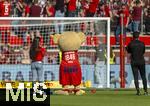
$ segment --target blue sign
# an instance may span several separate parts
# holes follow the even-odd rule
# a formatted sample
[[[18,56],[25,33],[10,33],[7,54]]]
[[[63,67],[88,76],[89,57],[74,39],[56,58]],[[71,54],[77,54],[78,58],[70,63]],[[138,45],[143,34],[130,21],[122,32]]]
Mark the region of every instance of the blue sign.
[[[26,65],[18,64],[20,65],[16,64],[18,65],[0,65],[0,81],[14,81],[19,80],[28,81],[32,81],[32,76],[31,67],[30,65]],[[43,77],[45,81],[58,81],[59,79],[59,65],[51,65],[47,64],[49,65],[44,65],[44,72]],[[118,65],[111,65],[110,76],[110,82],[111,88],[120,88],[120,76],[119,78],[120,66]],[[87,80],[92,82],[92,86],[95,86],[94,79],[94,65],[81,65],[82,71],[82,79],[83,81],[87,81]],[[125,82],[126,88],[134,87],[134,83],[133,76],[132,72],[131,67],[130,65],[126,65],[125,68]],[[150,82],[150,65],[146,65],[146,78],[147,76],[148,86]],[[140,76],[139,79],[141,79]],[[141,86],[141,81],[140,84]]]

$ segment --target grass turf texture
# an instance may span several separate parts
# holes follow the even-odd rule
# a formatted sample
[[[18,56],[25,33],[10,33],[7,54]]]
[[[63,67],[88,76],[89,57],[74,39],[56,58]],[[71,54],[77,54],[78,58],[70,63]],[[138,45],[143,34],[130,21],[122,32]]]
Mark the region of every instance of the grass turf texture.
[[[150,106],[150,95],[147,96],[143,95],[143,94],[142,90],[141,93],[142,95],[139,96],[135,95],[136,91],[132,89],[125,89],[107,90],[101,90],[97,89],[96,93],[92,94],[91,91],[92,90],[86,90],[86,94],[81,96],[69,95],[70,96],[60,95],[51,95],[50,98],[50,106]]]

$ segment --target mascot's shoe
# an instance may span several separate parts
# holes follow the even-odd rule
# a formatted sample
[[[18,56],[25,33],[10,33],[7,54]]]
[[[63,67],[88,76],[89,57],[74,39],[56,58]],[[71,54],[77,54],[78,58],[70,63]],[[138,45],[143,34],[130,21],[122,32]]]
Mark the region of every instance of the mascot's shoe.
[[[84,90],[80,90],[76,92],[75,95],[84,95],[85,93],[85,91]]]
[[[68,91],[58,90],[54,92],[55,94],[62,95],[69,95]]]

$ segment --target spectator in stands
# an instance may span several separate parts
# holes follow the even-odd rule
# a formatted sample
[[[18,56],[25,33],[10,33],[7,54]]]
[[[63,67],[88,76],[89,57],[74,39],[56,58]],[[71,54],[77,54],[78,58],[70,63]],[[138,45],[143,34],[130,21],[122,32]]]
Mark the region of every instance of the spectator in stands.
[[[10,54],[11,54],[10,50],[10,46],[8,45],[5,46],[4,45],[1,52],[3,61],[2,63],[6,64],[10,64],[11,62],[11,58],[10,60],[11,56]]]
[[[44,6],[48,0],[38,0],[38,3],[40,7],[44,7]]]
[[[64,9],[65,3],[64,5],[64,0],[56,0],[55,11],[56,9],[55,17],[64,17]]]
[[[115,31],[116,43],[117,44],[119,44],[119,36],[121,33],[121,29],[123,25],[123,36],[126,37],[126,28],[128,27],[129,19],[129,11],[126,6],[126,4],[122,4],[121,8],[118,12],[118,13],[114,15],[117,17],[118,21],[117,26]]]
[[[87,15],[85,16],[90,17],[94,17],[95,14],[99,3],[99,0],[90,0],[89,5],[89,9],[87,11]]]
[[[75,17],[76,7],[76,0],[66,0],[67,4],[68,4],[67,7],[68,13],[68,17]]]
[[[88,8],[88,4],[87,0],[81,0],[79,1],[81,4],[81,9],[80,7],[79,17],[85,17],[86,16],[86,12]],[[84,23],[81,23],[79,27],[81,27],[79,29],[85,34],[89,33],[87,31],[87,26],[88,26],[86,22],[82,22]]]
[[[24,3],[24,17],[29,17],[30,13],[30,4],[25,2]]]
[[[111,3],[112,5],[111,6],[112,12],[114,15],[117,14],[121,7],[119,2],[116,1],[112,1]]]
[[[55,16],[56,17],[64,17],[65,13],[64,14],[65,5],[65,1],[63,0],[56,0],[55,11],[56,9]],[[55,33],[57,33],[58,34],[63,32],[64,30],[64,25],[58,23],[63,22],[61,21],[56,21],[55,25],[56,23],[55,28]]]
[[[6,58],[5,54],[4,53],[4,48],[5,47],[1,46],[0,57],[0,64],[5,64],[7,59]]]
[[[0,5],[0,16],[2,17],[6,17],[10,16],[11,9],[11,5],[9,0],[1,0]]]
[[[81,9],[79,15],[79,17],[85,17],[86,15],[85,10],[83,9]]]
[[[147,5],[146,9],[145,10],[145,32],[146,34],[150,34],[150,5]]]
[[[25,3],[30,4],[31,4],[33,0],[24,0]]]
[[[86,0],[80,0],[81,4],[81,8],[80,15],[81,17],[85,17],[87,13],[88,7],[89,9],[88,1]]]
[[[98,13],[97,11],[98,17],[111,17],[112,19],[112,14],[110,10],[109,5],[108,3],[103,4],[102,2],[99,6]]]
[[[139,26],[141,21],[142,13],[142,8],[144,5],[142,1],[141,0],[137,1],[138,0],[134,0],[131,2],[132,12],[132,19],[131,28],[130,29],[134,32],[139,32]]]
[[[22,17],[23,11],[24,11],[23,0],[19,0],[16,4],[17,14],[18,17]]]
[[[44,9],[47,3],[47,0],[38,0],[38,3],[41,8],[41,14],[40,12],[41,16],[42,18],[43,16]]]
[[[39,6],[38,1],[39,0],[34,0],[34,4],[31,6],[30,11],[30,17],[40,17],[41,13],[41,9],[43,9]]]
[[[55,8],[53,7],[52,2],[47,1],[47,4],[45,8],[46,16],[47,17],[54,17],[55,15]]]

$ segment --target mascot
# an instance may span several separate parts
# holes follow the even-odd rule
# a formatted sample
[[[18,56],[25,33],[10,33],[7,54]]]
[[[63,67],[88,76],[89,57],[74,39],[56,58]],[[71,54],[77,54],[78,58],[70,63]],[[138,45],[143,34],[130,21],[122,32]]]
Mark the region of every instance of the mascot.
[[[80,87],[81,82],[82,78],[82,74],[81,67],[79,61],[78,54],[78,50],[82,44],[85,40],[85,36],[84,33],[80,32],[76,33],[78,32],[67,31],[69,32],[64,32],[61,34],[57,34],[52,36],[53,40],[56,45],[57,43],[59,47],[61,52],[62,52],[62,59],[60,64],[59,73],[59,81],[63,88],[62,90],[58,90],[54,92],[57,94],[68,95],[73,93],[73,94],[77,95],[81,95],[85,93],[85,91],[81,90]],[[73,87],[71,90],[70,86],[74,86]]]

